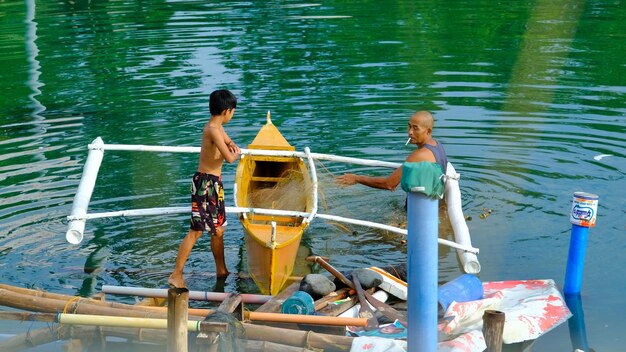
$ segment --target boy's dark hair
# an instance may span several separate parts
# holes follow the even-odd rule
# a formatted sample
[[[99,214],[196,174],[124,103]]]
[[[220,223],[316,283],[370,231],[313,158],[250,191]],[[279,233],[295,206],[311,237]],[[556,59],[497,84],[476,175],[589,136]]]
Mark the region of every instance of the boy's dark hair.
[[[210,95],[209,105],[210,115],[219,115],[225,110],[232,109],[236,108],[237,100],[235,96],[228,90],[214,90]]]

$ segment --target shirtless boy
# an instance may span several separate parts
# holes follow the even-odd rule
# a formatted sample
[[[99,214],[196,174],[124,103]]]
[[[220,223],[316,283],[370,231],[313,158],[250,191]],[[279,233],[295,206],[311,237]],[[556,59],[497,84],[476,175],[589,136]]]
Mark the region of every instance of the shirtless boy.
[[[237,101],[235,96],[229,90],[217,90],[211,93],[209,103],[211,118],[205,125],[203,129],[201,148],[198,169],[192,179],[191,188],[191,201],[192,209],[190,229],[180,245],[174,269],[168,279],[168,283],[172,286],[182,288],[186,286],[183,276],[183,269],[195,243],[202,236],[204,229],[211,234],[211,248],[216,266],[216,273],[218,277],[223,277],[229,274],[225,264],[223,235],[225,226],[227,225],[226,218],[223,187],[221,180],[221,173],[223,162],[233,163],[239,158],[240,148],[232,141],[224,130],[223,125],[229,122],[234,115]]]

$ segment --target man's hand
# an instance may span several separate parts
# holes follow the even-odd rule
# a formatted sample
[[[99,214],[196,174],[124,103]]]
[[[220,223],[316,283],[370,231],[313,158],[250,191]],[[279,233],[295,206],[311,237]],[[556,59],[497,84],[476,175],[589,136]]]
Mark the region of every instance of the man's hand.
[[[341,176],[336,177],[335,180],[339,185],[347,186],[356,184],[357,182],[357,175],[349,173],[348,173]]]

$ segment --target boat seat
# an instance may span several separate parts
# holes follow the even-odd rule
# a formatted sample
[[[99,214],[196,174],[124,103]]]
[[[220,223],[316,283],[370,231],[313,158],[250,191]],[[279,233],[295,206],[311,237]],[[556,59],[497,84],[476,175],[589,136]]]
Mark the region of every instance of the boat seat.
[[[302,218],[296,218],[288,216],[267,215],[263,214],[255,214],[249,217],[250,223],[259,224],[268,224],[274,220],[278,225],[287,226],[298,226],[302,222]]]
[[[265,182],[275,182],[277,183],[286,179],[287,178],[281,177],[269,177],[253,176],[251,179],[251,181]]]

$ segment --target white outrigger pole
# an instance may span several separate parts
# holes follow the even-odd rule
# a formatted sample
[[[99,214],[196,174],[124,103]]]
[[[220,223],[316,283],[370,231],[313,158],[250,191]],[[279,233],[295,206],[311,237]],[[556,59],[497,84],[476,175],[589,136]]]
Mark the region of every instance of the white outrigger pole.
[[[87,210],[105,150],[186,153],[200,153],[200,147],[151,146],[143,145],[105,144],[99,136],[88,147],[89,151],[79,186],[75,196],[71,214],[67,218],[69,227],[65,237],[69,243],[76,244],[82,242],[86,220],[100,218],[126,216],[142,216],[187,213],[190,211],[189,207],[165,207],[116,211],[88,214]],[[407,236],[407,230],[384,224],[327,214],[321,214],[317,212],[317,176],[313,159],[347,163],[377,167],[397,168],[402,164],[396,163],[316,153],[311,153],[307,146],[305,152],[246,149],[241,149],[241,155],[277,156],[307,158],[314,186],[314,203],[311,213],[271,209],[235,207],[226,207],[226,213],[253,213],[271,215],[300,216],[310,222],[315,218],[330,220],[375,228],[385,230]],[[448,163],[446,188],[444,194],[455,237],[456,242],[440,239],[438,243],[455,248],[465,272],[475,274],[480,272],[480,265],[477,258],[479,250],[472,246],[468,230],[461,207],[460,191],[458,185],[459,176],[450,163]]]

